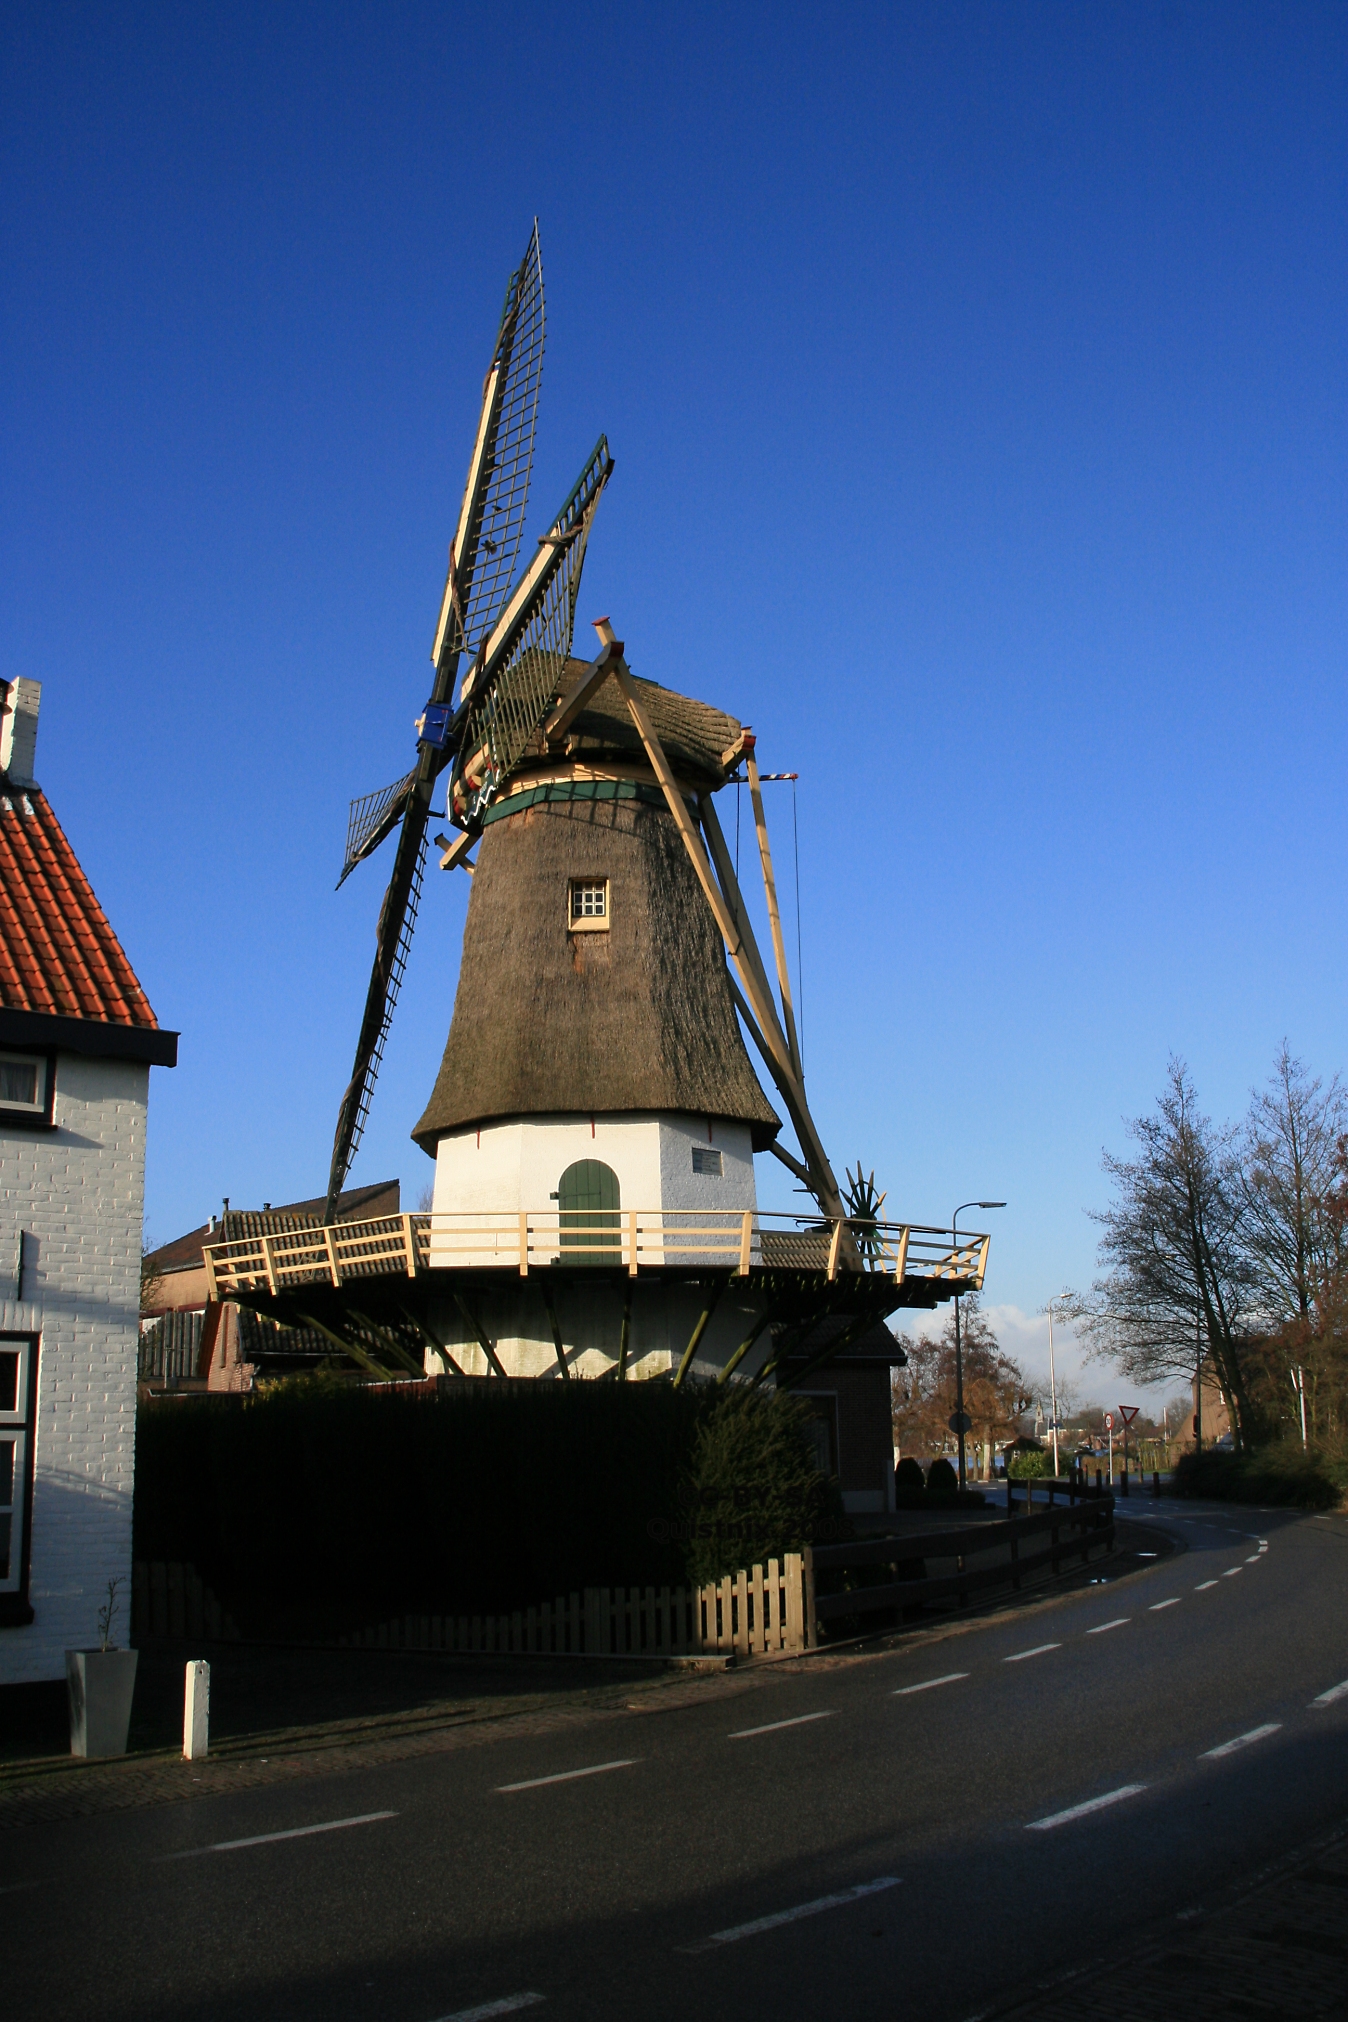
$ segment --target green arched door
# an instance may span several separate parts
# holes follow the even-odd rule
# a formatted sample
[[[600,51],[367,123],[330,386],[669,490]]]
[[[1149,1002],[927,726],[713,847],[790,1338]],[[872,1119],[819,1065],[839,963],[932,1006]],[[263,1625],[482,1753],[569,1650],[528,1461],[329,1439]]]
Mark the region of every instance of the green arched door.
[[[620,1189],[617,1174],[601,1160],[585,1159],[574,1163],[566,1169],[559,1182],[558,1194],[561,1248],[620,1249]]]

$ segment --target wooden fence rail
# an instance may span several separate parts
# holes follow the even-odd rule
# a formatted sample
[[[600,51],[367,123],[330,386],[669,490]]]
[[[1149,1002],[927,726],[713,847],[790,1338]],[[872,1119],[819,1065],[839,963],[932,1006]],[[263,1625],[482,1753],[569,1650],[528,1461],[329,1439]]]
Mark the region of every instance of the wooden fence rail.
[[[325,1282],[334,1286],[373,1276],[417,1276],[426,1269],[510,1269],[526,1277],[532,1269],[616,1265],[636,1277],[641,1269],[713,1265],[745,1276],[760,1265],[818,1269],[835,1279],[844,1229],[849,1230],[864,1270],[898,1278],[926,1278],[978,1289],[983,1282],[990,1238],[869,1220],[829,1221],[738,1209],[548,1211],[414,1214],[292,1227],[203,1247],[210,1299],[217,1301],[244,1290],[276,1293]]]
[[[815,1577],[841,1574],[921,1563],[922,1575],[816,1594],[815,1617],[819,1624],[953,1598],[959,1606],[1001,1584],[1019,1589],[1027,1576],[1047,1569],[1055,1575],[1074,1557],[1086,1563],[1092,1551],[1110,1552],[1114,1546],[1114,1500],[1111,1493],[1065,1479],[1053,1481],[1044,1478],[1033,1483],[1033,1491],[1067,1495],[1068,1502],[1002,1521],[979,1522],[946,1531],[877,1538],[815,1548],[812,1557]],[[951,1562],[953,1570],[933,1576],[928,1570],[931,1563]],[[990,1562],[972,1567],[969,1562],[980,1558]]]
[[[531,1607],[493,1615],[404,1614],[338,1637],[334,1647],[499,1655],[679,1657],[710,1655],[749,1657],[802,1653],[817,1646],[819,1625],[953,1598],[960,1605],[1000,1584],[1018,1589],[1027,1577],[1114,1547],[1113,1495],[1066,1482],[1034,1482],[1036,1494],[1050,1488],[1072,1499],[1031,1514],[941,1531],[862,1539],[788,1554],[697,1587],[592,1587]],[[190,1565],[138,1561],[134,1567],[132,1632],[137,1642],[161,1639],[241,1640],[239,1629]],[[869,1578],[882,1567],[908,1575],[819,1593],[854,1574]],[[949,1562],[949,1573],[928,1570]]]

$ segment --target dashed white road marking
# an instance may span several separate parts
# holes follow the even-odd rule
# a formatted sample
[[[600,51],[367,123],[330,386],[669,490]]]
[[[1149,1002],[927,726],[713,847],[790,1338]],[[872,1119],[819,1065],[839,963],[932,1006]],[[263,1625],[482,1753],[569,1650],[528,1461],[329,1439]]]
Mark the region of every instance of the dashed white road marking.
[[[545,1786],[584,1778],[635,1765],[638,1759],[619,1759],[566,1772],[562,1772],[497,1787],[499,1793],[503,1794],[529,1790]]]
[[[1243,1568],[1238,1566],[1226,1569],[1222,1576],[1223,1578],[1236,1576],[1242,1572]]]
[[[901,1688],[896,1688],[891,1696],[905,1696],[926,1691],[953,1682],[967,1678],[970,1674],[966,1672],[957,1672],[926,1680]]]
[[[438,2018],[436,2022],[489,2022],[489,2018],[508,2014],[543,2003],[547,1997],[535,1992],[524,1992],[478,2005]]]
[[[1203,1591],[1209,1588],[1214,1587],[1218,1584],[1217,1580],[1213,1578],[1200,1583],[1195,1587],[1194,1591]]]
[[[1150,1611],[1154,1612],[1162,1610],[1174,1605],[1178,1605],[1181,1597],[1172,1597],[1151,1605]]]
[[[1348,1695],[1348,1681],[1344,1681],[1322,1693],[1309,1703],[1311,1707],[1322,1707],[1332,1704]]]
[[[1023,1661],[1062,1647],[1061,1642],[1051,1642],[1007,1656],[1002,1661],[1006,1663]]]
[[[1245,1561],[1246,1565],[1257,1563],[1261,1554],[1257,1552],[1256,1554],[1248,1556]]]
[[[1271,1722],[1260,1726],[1202,1753],[1199,1759],[1214,1759],[1227,1756],[1278,1731],[1283,1723]]]
[[[321,1834],[397,1817],[397,1812],[390,1810],[383,1810],[372,1813],[347,1817],[308,1826],[214,1843],[161,1857],[167,1861],[200,1856],[216,1852],[229,1851]]]
[[[1094,1635],[1106,1632],[1129,1622],[1131,1618],[1117,1618],[1102,1624],[1097,1625],[1084,1632],[1089,1635]]]
[[[834,1716],[835,1708],[823,1711],[813,1712],[744,1730],[735,1731],[727,1737],[732,1739],[750,1738]]]
[[[706,1939],[678,1949],[686,1953],[699,1953],[747,1938],[861,1899],[899,1885],[901,1878],[885,1876],[713,1934]]]
[[[1118,1788],[1101,1796],[1029,1823],[1026,1829],[1044,1831],[1064,1825],[1126,1799],[1144,1790],[1147,1786],[1141,1783],[1133,1783]]]

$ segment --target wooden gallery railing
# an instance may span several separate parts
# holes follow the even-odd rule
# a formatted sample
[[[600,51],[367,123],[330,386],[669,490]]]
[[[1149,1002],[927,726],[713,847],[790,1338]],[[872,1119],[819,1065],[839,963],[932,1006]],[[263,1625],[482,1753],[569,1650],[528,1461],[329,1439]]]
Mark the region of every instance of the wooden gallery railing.
[[[889,1568],[894,1576],[887,1581],[815,1593],[815,1619],[821,1624],[950,1599],[963,1607],[972,1598],[1004,1584],[1018,1590],[1026,1579],[1046,1570],[1055,1576],[1070,1559],[1086,1562],[1093,1551],[1111,1552],[1114,1545],[1114,1499],[1110,1493],[1067,1480],[1034,1482],[1033,1490],[1067,1498],[1036,1513],[998,1521],[979,1521],[943,1532],[921,1532],[815,1547],[812,1556],[815,1581],[830,1590],[836,1579],[860,1570],[873,1577],[876,1568]],[[931,1563],[950,1564],[951,1571],[931,1574]],[[915,1578],[909,1569],[916,1564],[922,1568]]]
[[[306,1286],[450,1268],[504,1268],[525,1276],[535,1267],[617,1266],[635,1277],[642,1267],[714,1266],[744,1275],[761,1266],[823,1271],[831,1281],[846,1267],[845,1233],[864,1270],[903,1279],[957,1280],[961,1290],[982,1287],[990,1238],[893,1223],[812,1219],[742,1210],[614,1210],[588,1214],[552,1211],[413,1214],[277,1230],[203,1248],[211,1299],[218,1300],[248,1290],[276,1293]]]

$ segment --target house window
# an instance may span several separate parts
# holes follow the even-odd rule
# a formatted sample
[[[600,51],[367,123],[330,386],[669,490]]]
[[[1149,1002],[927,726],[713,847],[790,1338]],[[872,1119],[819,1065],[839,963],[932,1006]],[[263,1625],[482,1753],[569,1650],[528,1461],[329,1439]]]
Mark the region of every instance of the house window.
[[[838,1430],[836,1393],[805,1393],[795,1392],[806,1413],[801,1428],[812,1450],[816,1464],[822,1473],[834,1479],[838,1478]]]
[[[33,1620],[28,1601],[29,1524],[31,1519],[33,1430],[36,1404],[37,1341],[32,1337],[0,1335],[0,1627],[25,1624]]]
[[[572,1164],[561,1176],[557,1197],[559,1206],[560,1246],[564,1249],[605,1252],[620,1249],[620,1188],[617,1174],[602,1161],[587,1159]]]
[[[695,1175],[702,1175],[720,1178],[723,1174],[722,1151],[718,1148],[696,1145],[692,1146],[692,1169]]]
[[[605,879],[573,879],[569,886],[568,914],[570,931],[607,931],[610,925],[609,880]]]
[[[48,1055],[0,1051],[0,1120],[44,1123],[51,1121],[52,1063]]]

